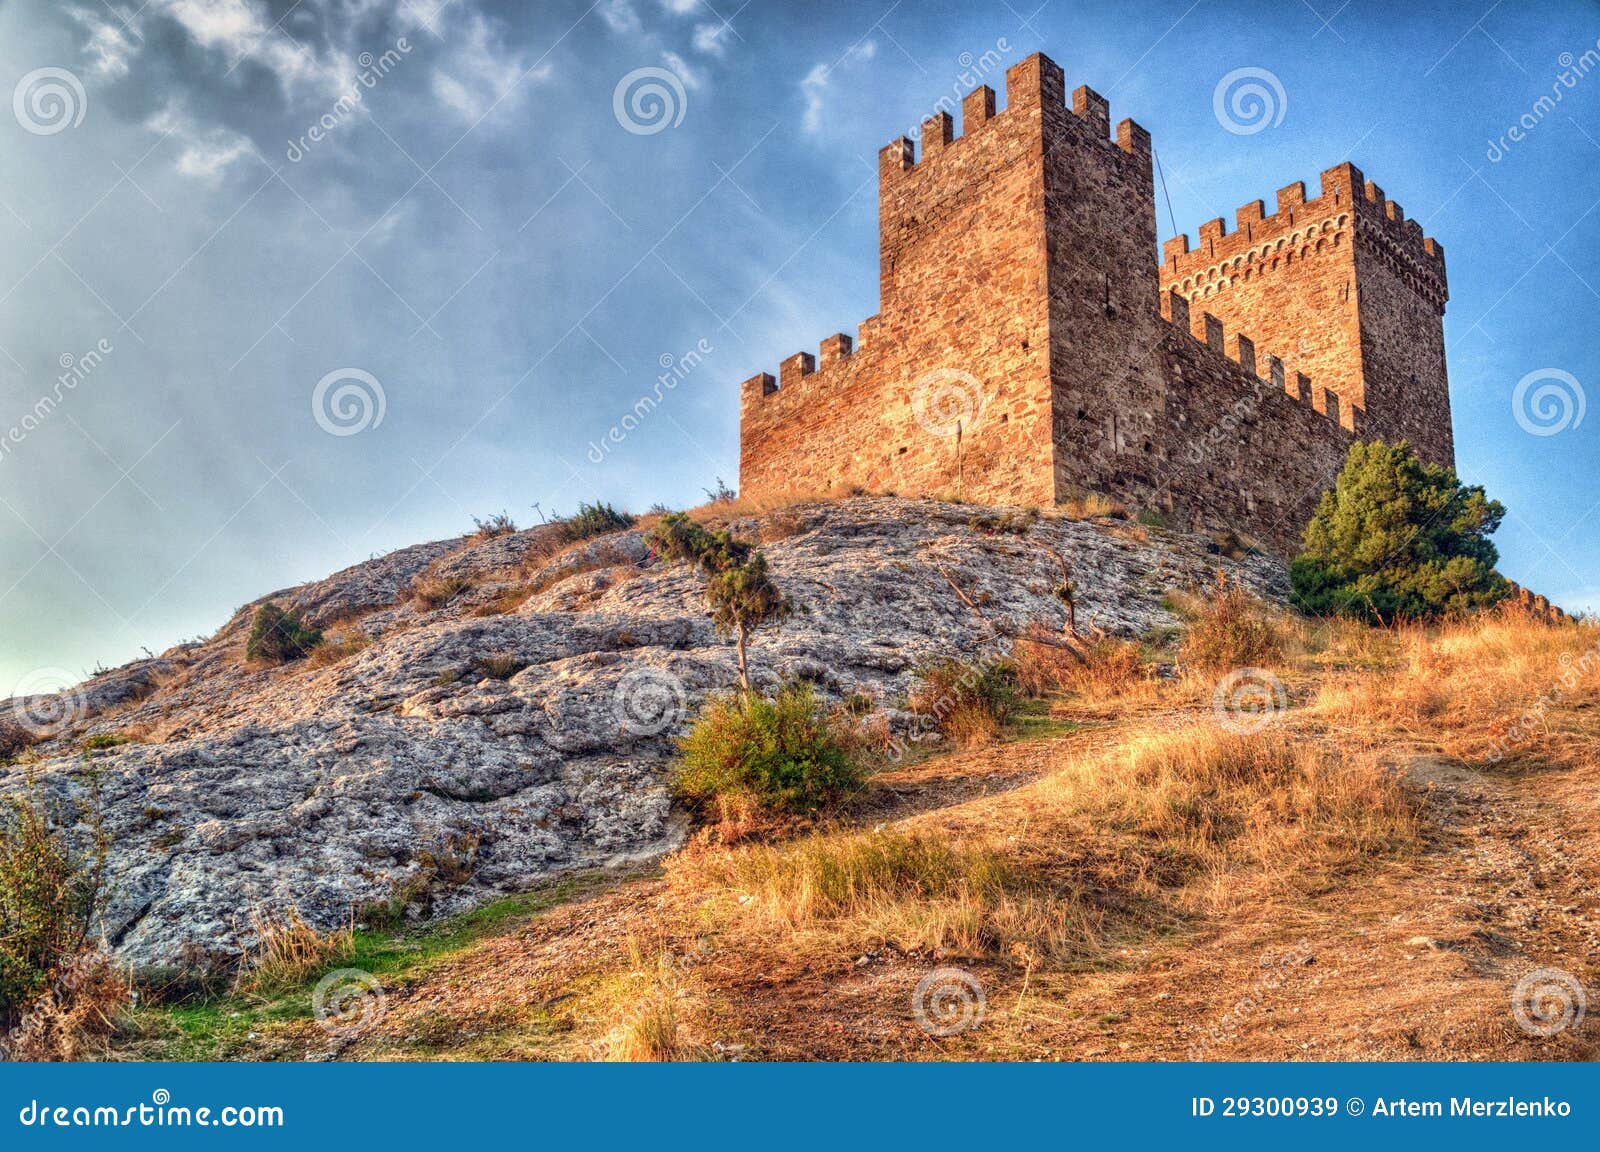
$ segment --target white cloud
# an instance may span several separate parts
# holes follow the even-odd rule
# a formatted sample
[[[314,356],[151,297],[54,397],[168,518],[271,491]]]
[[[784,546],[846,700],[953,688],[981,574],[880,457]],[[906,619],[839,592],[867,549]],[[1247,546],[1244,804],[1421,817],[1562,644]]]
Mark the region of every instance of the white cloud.
[[[224,127],[201,129],[187,113],[175,104],[169,104],[166,108],[147,119],[145,125],[150,131],[167,135],[177,143],[179,152],[175,167],[181,174],[208,183],[216,183],[235,162],[254,153],[254,148],[245,136]]]
[[[312,50],[297,43],[279,29],[267,11],[248,0],[169,0],[164,9],[202,48],[218,50],[228,57],[230,67],[247,56],[276,75],[286,93],[301,85],[311,85],[320,89],[338,91],[337,72],[318,60]]]
[[[722,23],[707,23],[696,26],[693,37],[693,44],[696,50],[704,54],[720,57],[724,54],[726,45],[725,37],[729,31],[728,26]]]
[[[826,64],[816,64],[800,82],[800,87],[805,100],[805,108],[802,119],[802,128],[809,133],[820,132],[824,100],[823,94],[830,81],[830,71]]]
[[[701,88],[702,76],[697,72],[680,56],[676,53],[671,51],[664,51],[661,56],[668,68],[679,76],[686,88],[693,90]]]
[[[452,31],[445,40],[452,47],[451,56],[436,69],[432,79],[432,89],[437,99],[469,120],[478,120],[521,83],[544,81],[552,75],[552,66],[546,61],[529,72],[520,53],[507,47],[498,29],[478,11],[471,11],[462,27]]]
[[[605,0],[599,6],[599,11],[606,24],[615,32],[629,34],[641,31],[642,25],[637,13],[628,0]]]
[[[701,6],[701,0],[660,0],[661,6],[667,11],[677,15],[686,15],[694,11]]]
[[[816,64],[799,83],[805,104],[802,120],[803,131],[813,134],[820,132],[825,105],[825,93],[830,84],[834,68],[849,62],[870,60],[876,55],[877,45],[874,40],[863,40],[852,46],[835,66]]]
[[[130,57],[136,54],[137,49],[130,36],[121,25],[85,9],[71,9],[69,16],[87,32],[83,52],[90,60],[95,74],[108,79],[118,79],[130,71]]]

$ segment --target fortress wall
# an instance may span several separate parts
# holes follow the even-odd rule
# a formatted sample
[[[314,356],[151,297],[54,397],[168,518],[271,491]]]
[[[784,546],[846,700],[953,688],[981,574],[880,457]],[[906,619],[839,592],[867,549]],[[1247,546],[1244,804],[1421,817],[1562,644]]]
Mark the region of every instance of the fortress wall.
[[[1259,355],[1249,337],[1230,333],[1215,317],[1203,315],[1199,324],[1188,323],[1181,298],[1169,301],[1172,337],[1162,345],[1163,371],[1170,383],[1163,412],[1160,482],[1148,490],[1126,493],[1124,499],[1167,510],[1175,527],[1236,529],[1280,555],[1292,555],[1299,550],[1300,535],[1324,489],[1330,487],[1365,422],[1363,410],[1274,357]]]

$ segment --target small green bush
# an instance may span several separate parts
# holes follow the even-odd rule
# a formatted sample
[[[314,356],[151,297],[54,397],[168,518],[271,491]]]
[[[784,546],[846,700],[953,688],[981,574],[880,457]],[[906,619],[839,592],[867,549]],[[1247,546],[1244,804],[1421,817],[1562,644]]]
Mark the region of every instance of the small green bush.
[[[91,929],[103,892],[104,845],[98,841],[92,853],[75,852],[41,806],[12,797],[0,803],[0,1025],[10,1030],[33,1000],[44,993],[89,946]]]
[[[608,503],[580,504],[578,510],[573,516],[553,520],[561,540],[570,543],[588,539],[631,527],[635,522],[635,517],[626,512],[619,512]]]
[[[303,658],[324,640],[320,631],[306,627],[296,613],[284,610],[269,600],[257,609],[246,645],[245,653],[247,660],[278,664]]]
[[[859,787],[862,770],[840,742],[826,709],[808,684],[791,684],[772,698],[746,693],[713,698],[688,735],[678,742],[680,757],[674,781],[678,795],[699,804],[750,799],[766,811],[809,814]]]

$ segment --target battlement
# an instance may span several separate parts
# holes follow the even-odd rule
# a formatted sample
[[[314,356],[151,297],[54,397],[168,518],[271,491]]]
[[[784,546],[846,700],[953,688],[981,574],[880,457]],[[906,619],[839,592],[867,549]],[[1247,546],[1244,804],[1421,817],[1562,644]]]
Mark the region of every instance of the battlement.
[[[1203,298],[1234,283],[1274,272],[1295,262],[1351,245],[1359,229],[1363,240],[1404,271],[1415,290],[1437,304],[1442,312],[1447,293],[1443,246],[1425,235],[1420,225],[1348,161],[1321,173],[1321,195],[1307,201],[1304,182],[1291,183],[1276,192],[1276,210],[1269,215],[1260,199],[1237,208],[1232,233],[1221,216],[1201,224],[1194,247],[1186,233],[1170,238],[1163,246],[1162,281],[1192,299]]]
[[[1066,98],[1063,70],[1046,56],[1036,54],[1006,70],[1006,108],[997,111],[995,90],[986,85],[976,88],[961,100],[961,134],[957,136],[955,122],[948,112],[941,111],[921,123],[920,161],[917,146],[909,137],[898,137],[879,151],[880,187],[886,192],[892,183],[911,174],[922,174],[925,165],[957,147],[994,121],[1059,110],[1072,114],[1087,130],[1087,135],[1107,142],[1146,166],[1150,164],[1151,140],[1148,131],[1131,119],[1122,120],[1111,134],[1109,100],[1084,84],[1072,91],[1070,105]]]
[[[1193,312],[1188,300],[1176,292],[1164,291],[1160,297],[1161,315],[1174,329],[1230,361],[1252,380],[1269,381],[1276,391],[1348,432],[1359,436],[1366,427],[1366,412],[1359,405],[1345,399],[1334,389],[1314,383],[1309,376],[1297,370],[1291,372],[1284,360],[1273,354],[1258,355],[1256,341],[1241,333],[1229,333],[1222,320],[1208,312]]]
[[[776,379],[769,373],[760,373],[744,381],[741,386],[741,402],[746,405],[763,399],[780,390],[793,388],[806,378],[821,374],[826,375],[830,370],[848,360],[855,351],[854,341],[848,334],[836,333],[821,341],[817,357],[806,351],[798,352],[780,362],[778,375]]]
[[[1564,623],[1568,618],[1567,613],[1558,605],[1553,604],[1543,595],[1534,593],[1514,581],[1507,580],[1511,594],[1510,599],[1524,610],[1551,623]]]

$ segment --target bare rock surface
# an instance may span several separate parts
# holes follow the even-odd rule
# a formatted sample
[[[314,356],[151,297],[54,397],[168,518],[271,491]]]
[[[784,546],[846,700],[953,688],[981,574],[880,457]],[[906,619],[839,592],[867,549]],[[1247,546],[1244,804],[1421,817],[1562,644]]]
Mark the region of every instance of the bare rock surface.
[[[441,858],[456,865],[430,901],[433,914],[454,912],[568,870],[620,863],[670,850],[685,834],[666,787],[673,736],[684,731],[705,696],[735,683],[734,650],[711,630],[698,577],[684,566],[659,563],[637,529],[563,547],[544,526],[491,539],[461,538],[406,548],[270,597],[334,636],[366,637],[337,663],[252,667],[242,653],[256,603],[243,607],[213,637],[98,676],[59,696],[0,703],[0,729],[53,733],[0,766],[0,789],[81,805],[93,791],[110,844],[108,938],[124,958],[140,966],[212,965],[238,954],[252,908],[298,911],[323,929],[346,922],[353,905],[387,898]],[[1020,535],[991,527],[1003,509],[864,496],[733,521],[738,536],[762,540],[775,577],[797,611],[757,635],[751,651],[756,679],[769,686],[792,676],[812,681],[831,698],[863,693],[894,719],[919,658],[979,655],[1001,629],[1065,619],[1053,590],[1070,564],[1080,624],[1131,637],[1175,621],[1161,603],[1168,592],[1207,583],[1219,567],[1271,599],[1287,590],[1281,566],[1262,554],[1231,562],[1201,537],[1109,521],[1043,517]],[[449,585],[450,598],[431,607],[411,592],[428,583]],[[85,753],[94,736],[129,742]]]

